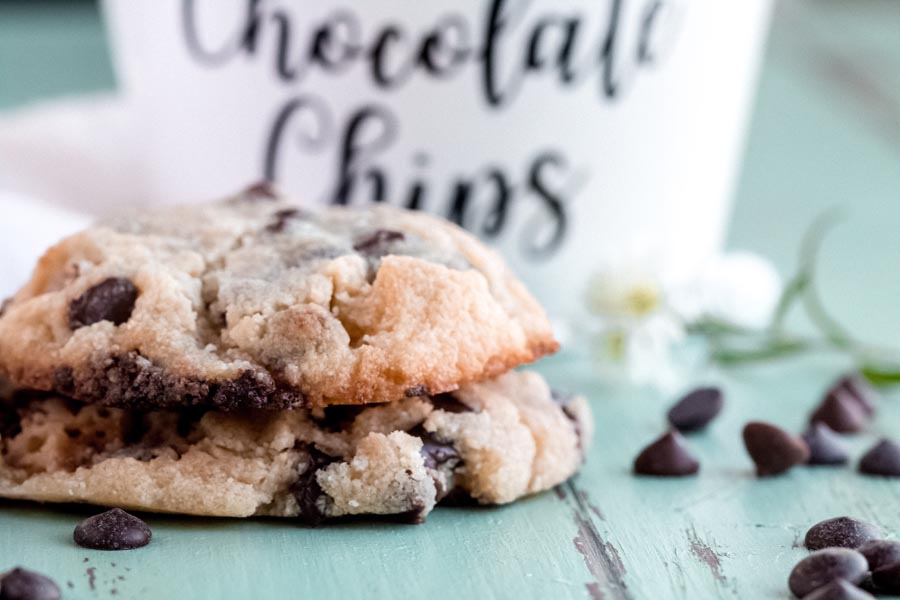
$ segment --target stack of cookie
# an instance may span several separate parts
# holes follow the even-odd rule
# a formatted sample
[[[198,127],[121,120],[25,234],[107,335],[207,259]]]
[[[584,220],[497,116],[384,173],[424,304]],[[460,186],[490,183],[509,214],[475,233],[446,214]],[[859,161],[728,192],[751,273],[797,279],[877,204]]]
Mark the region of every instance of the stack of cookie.
[[[308,522],[351,515],[392,515],[418,522],[440,502],[505,503],[559,484],[575,472],[591,439],[592,423],[585,399],[552,391],[538,374],[509,370],[557,349],[546,315],[497,255],[454,225],[423,214],[384,207],[308,210],[291,204],[260,184],[224,202],[203,206],[165,209],[107,221],[58,243],[42,257],[31,280],[4,306],[0,318],[0,371],[10,381],[0,400],[0,496],[55,502],[82,502],[154,511],[236,517],[259,515],[298,517]]]

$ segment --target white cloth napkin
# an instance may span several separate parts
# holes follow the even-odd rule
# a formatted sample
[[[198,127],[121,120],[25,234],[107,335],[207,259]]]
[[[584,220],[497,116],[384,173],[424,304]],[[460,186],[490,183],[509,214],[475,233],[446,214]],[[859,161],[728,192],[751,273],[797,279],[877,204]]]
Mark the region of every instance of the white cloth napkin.
[[[123,100],[111,95],[68,99],[39,105],[0,115],[0,267],[0,296],[9,296],[25,281],[43,251],[62,237],[85,227],[94,218],[115,213],[124,208],[123,199],[131,206],[147,203],[139,157],[140,145],[132,125],[131,114]]]

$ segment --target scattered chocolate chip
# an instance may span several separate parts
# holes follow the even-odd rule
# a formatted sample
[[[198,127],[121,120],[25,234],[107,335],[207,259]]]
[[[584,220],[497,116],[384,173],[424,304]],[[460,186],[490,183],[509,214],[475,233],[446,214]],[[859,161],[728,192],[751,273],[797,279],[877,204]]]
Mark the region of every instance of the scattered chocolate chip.
[[[277,190],[271,181],[263,180],[251,185],[244,190],[241,195],[246,200],[252,201],[261,200],[272,200],[277,199],[279,195]]]
[[[872,581],[878,590],[883,593],[892,594],[900,594],[900,563],[894,563],[892,565],[881,567],[872,571]]]
[[[800,598],[838,579],[843,579],[854,585],[860,583],[868,572],[868,566],[865,558],[857,551],[844,548],[830,548],[815,552],[802,560],[796,565],[790,574],[788,582],[790,591],[796,596]]]
[[[86,548],[112,551],[136,549],[148,545],[152,537],[152,533],[148,525],[140,519],[117,507],[103,513],[87,518],[77,525],[74,531],[74,540],[77,545]]]
[[[382,256],[387,253],[391,244],[405,239],[405,235],[401,232],[389,230],[379,229],[372,233],[357,240],[353,247],[356,252],[370,256]]]
[[[693,390],[681,398],[668,412],[668,419],[672,426],[682,432],[696,431],[702,429],[719,414],[723,406],[723,394],[719,388],[711,387],[705,387]]]
[[[420,425],[407,433],[412,436],[418,437],[422,440],[423,445],[420,451],[423,457],[425,466],[430,469],[435,470],[445,465],[454,468],[462,461],[458,452],[451,442],[446,442],[439,439],[431,432],[429,432]]]
[[[418,385],[406,389],[404,393],[404,397],[410,398],[424,396],[428,396],[430,392],[428,387],[423,385]]]
[[[0,578],[0,600],[59,600],[61,596],[60,587],[51,579],[38,573],[21,568],[15,568]]]
[[[848,463],[849,457],[847,448],[840,436],[824,423],[814,423],[801,435],[809,448],[810,454],[807,464],[812,465],[842,465]]]
[[[457,413],[473,412],[473,409],[468,405],[464,403],[451,393],[445,393],[436,395],[430,398],[431,402],[436,409],[451,413]]]
[[[305,470],[299,474],[297,481],[291,487],[291,492],[298,504],[300,514],[298,518],[307,525],[318,526],[326,517],[320,502],[322,498],[327,496],[323,491],[318,481],[317,476],[318,471],[339,460],[319,451],[310,445],[307,449],[309,458]]]
[[[875,525],[847,517],[837,517],[819,522],[810,528],[805,537],[805,546],[811,550],[818,550],[826,548],[836,547],[856,549],[864,543],[878,539],[881,535],[880,529]]]
[[[889,477],[900,477],[900,445],[891,440],[885,439],[881,439],[876,445],[863,455],[859,463],[859,471],[865,474]]]
[[[866,427],[869,417],[857,400],[844,391],[838,391],[827,395],[821,404],[812,414],[810,418],[810,423],[823,422],[833,430],[840,433],[853,433],[861,431]]]
[[[866,557],[870,570],[873,571],[880,568],[900,563],[900,543],[892,541],[882,540],[871,540],[858,547],[857,550]]]
[[[299,217],[304,213],[299,209],[295,208],[286,209],[280,210],[274,213],[273,219],[266,227],[266,231],[272,233],[281,233],[286,227],[288,222]]]
[[[746,449],[756,466],[756,472],[759,477],[778,475],[799,464],[805,463],[809,457],[809,449],[801,438],[794,436],[775,426],[761,422],[751,422],[746,425],[743,431],[743,437]]]
[[[634,461],[633,469],[635,474],[642,475],[670,477],[676,477],[692,475],[697,473],[700,467],[699,463],[691,454],[687,448],[681,435],[674,431],[670,431],[643,449]]]
[[[70,303],[68,314],[69,328],[73,330],[103,321],[109,321],[116,325],[120,325],[126,322],[131,316],[139,292],[137,288],[128,278],[109,278],[90,288]]]
[[[851,398],[857,402],[867,415],[872,416],[876,409],[876,403],[878,395],[872,386],[859,374],[851,374],[843,377],[839,380],[829,389],[828,394],[844,392]]]
[[[875,600],[872,595],[860,589],[843,579],[837,579],[828,584],[817,589],[805,596],[804,595],[802,600]]]

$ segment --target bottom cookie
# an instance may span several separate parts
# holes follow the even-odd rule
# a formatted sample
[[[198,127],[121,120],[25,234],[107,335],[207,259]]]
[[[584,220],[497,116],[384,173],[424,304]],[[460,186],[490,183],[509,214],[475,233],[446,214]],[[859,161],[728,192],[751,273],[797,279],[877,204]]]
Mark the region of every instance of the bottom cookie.
[[[418,523],[441,501],[470,500],[483,504],[502,504],[555,486],[575,473],[592,438],[593,422],[585,398],[554,393],[537,373],[514,371],[492,381],[467,386],[452,394],[414,397],[383,405],[332,407],[314,410],[221,412],[197,410],[143,412],[79,404],[57,396],[19,391],[0,406],[0,497],[52,502],[82,502],[141,510],[224,517],[270,516],[297,517],[309,523],[351,515],[393,515]]]

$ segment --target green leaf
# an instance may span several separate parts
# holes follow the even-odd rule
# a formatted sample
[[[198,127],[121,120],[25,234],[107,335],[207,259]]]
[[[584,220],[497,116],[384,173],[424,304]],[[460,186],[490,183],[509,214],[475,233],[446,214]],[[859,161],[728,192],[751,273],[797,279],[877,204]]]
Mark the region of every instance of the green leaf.
[[[860,372],[868,381],[877,386],[884,386],[900,384],[900,367],[887,368],[883,366],[865,365],[860,366]]]

